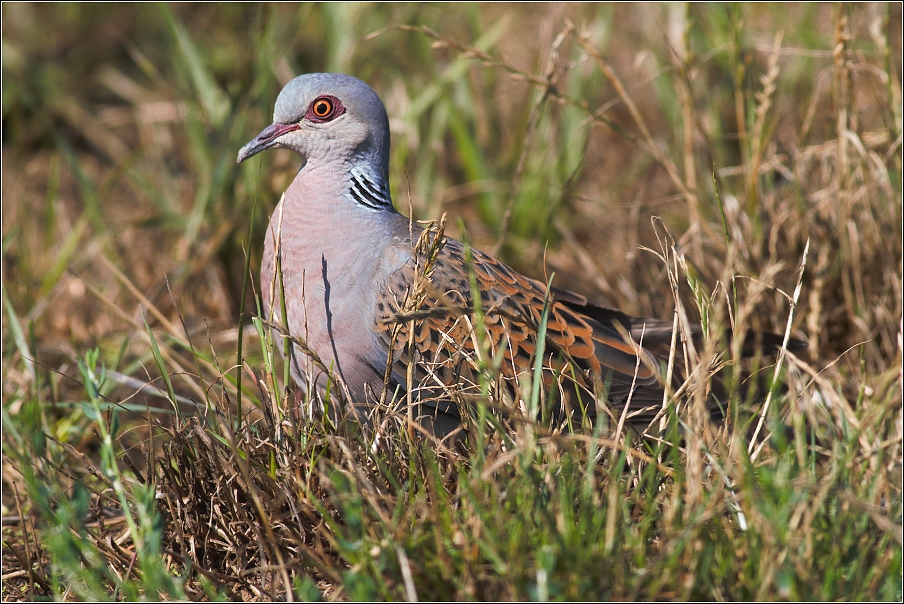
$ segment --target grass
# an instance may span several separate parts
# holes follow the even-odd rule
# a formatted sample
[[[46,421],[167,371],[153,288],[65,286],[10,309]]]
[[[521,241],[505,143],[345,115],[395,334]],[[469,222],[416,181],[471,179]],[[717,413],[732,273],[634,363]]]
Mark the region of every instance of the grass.
[[[901,11],[899,5],[487,5],[3,5],[3,563],[3,599],[727,599],[900,600],[902,596],[902,194]],[[297,159],[281,152],[234,167],[236,150],[267,124],[280,85],[298,73],[323,70],[350,72],[369,82],[386,102],[393,132],[392,191],[397,208],[419,219],[451,216],[447,229],[532,276],[555,274],[555,283],[632,314],[704,323],[709,334],[751,328],[807,338],[808,354],[760,364],[773,383],[768,397],[751,406],[751,386],[735,379],[740,351],[714,335],[689,356],[700,371],[669,399],[660,438],[615,438],[603,428],[559,435],[529,423],[505,429],[494,418],[492,396],[474,406],[473,433],[456,451],[390,428],[377,441],[353,422],[322,418],[314,401],[297,398],[266,326],[256,319],[255,284],[267,217],[297,169]],[[731,424],[721,430],[700,419],[710,367],[727,364]],[[330,388],[328,404],[342,403],[341,389]]]

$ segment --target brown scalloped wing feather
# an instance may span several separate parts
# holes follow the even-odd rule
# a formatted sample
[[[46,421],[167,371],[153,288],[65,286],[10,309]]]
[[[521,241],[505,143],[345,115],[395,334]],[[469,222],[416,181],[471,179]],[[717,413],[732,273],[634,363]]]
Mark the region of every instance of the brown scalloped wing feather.
[[[518,383],[529,383],[537,347],[537,337],[545,306],[549,306],[543,355],[543,380],[547,389],[556,384],[558,412],[592,402],[592,394],[605,392],[610,401],[621,407],[630,399],[630,412],[661,404],[663,395],[658,358],[631,339],[638,339],[628,316],[617,311],[602,321],[579,311],[580,296],[555,289],[549,296],[543,283],[524,277],[485,254],[473,250],[470,263],[466,263],[462,243],[449,239],[438,255],[430,281],[423,287],[421,300],[409,300],[416,270],[413,262],[392,274],[377,308],[378,332],[387,349],[393,348],[393,380],[404,386],[406,382],[410,321],[396,321],[397,315],[419,311],[414,320],[415,380],[422,390],[441,391],[439,384],[477,393],[479,367],[476,344],[484,337],[490,357],[501,358],[500,370],[511,401],[518,395]],[[486,335],[482,337],[474,328],[473,300],[468,269],[470,265],[479,291]],[[650,322],[650,331],[661,335],[663,322]],[[656,411],[648,411],[642,416],[652,416]],[[593,417],[596,408],[586,410]]]

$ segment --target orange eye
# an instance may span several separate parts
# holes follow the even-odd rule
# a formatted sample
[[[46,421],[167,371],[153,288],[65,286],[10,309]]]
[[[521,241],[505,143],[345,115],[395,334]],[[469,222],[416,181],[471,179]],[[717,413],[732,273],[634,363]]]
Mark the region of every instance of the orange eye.
[[[335,97],[329,95],[325,95],[315,99],[308,107],[304,119],[314,123],[323,123],[328,122],[344,114],[345,110],[341,101]]]
[[[312,112],[319,118],[325,118],[333,111],[333,104],[330,99],[324,98],[320,98],[315,100],[311,107]]]

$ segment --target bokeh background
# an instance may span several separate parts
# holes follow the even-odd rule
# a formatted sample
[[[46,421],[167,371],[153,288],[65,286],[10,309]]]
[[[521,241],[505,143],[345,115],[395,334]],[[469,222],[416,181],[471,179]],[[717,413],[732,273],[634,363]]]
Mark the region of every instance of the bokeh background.
[[[660,262],[641,245],[658,249],[649,217],[660,216],[711,287],[721,275],[727,250],[712,176],[714,166],[733,221],[753,224],[742,267],[754,275],[770,262],[786,263],[775,285],[791,289],[807,235],[821,236],[810,262],[849,291],[818,290],[819,307],[844,308],[829,321],[800,313],[797,328],[827,355],[878,335],[874,357],[893,354],[899,308],[864,314],[859,307],[900,301],[884,287],[901,288],[885,278],[900,272],[900,182],[842,212],[836,183],[819,172],[838,127],[834,106],[841,100],[849,107],[850,127],[887,168],[899,162],[900,86],[900,7],[874,4],[845,7],[849,95],[839,98],[833,68],[834,8],[823,4],[741,6],[344,4],[292,5],[109,5],[21,3],[3,7],[3,210],[4,300],[30,333],[38,360],[57,368],[91,345],[141,356],[129,334],[141,303],[127,282],[170,320],[180,311],[190,332],[209,332],[214,343],[235,338],[245,252],[248,248],[257,267],[265,221],[299,164],[289,152],[271,153],[240,167],[233,162],[238,148],[266,125],[281,86],[297,74],[314,71],[346,71],[369,82],[387,103],[393,136],[392,191],[398,210],[422,220],[449,212],[454,235],[462,224],[476,244],[535,277],[554,271],[557,283],[632,313],[669,317],[669,288]],[[601,52],[623,83],[656,146],[671,158],[698,201],[692,204],[653,156],[628,107],[591,57],[563,30],[569,20]],[[858,255],[858,273],[845,276],[832,267],[841,254]],[[755,152],[761,156],[756,190],[739,166]],[[765,84],[770,87],[758,143],[752,133]],[[772,330],[784,325],[778,295],[764,322]],[[524,81],[552,75],[556,95]],[[878,232],[855,218],[858,210],[876,218]],[[398,25],[427,26],[435,32],[397,30]],[[249,222],[256,203],[258,208],[249,242]],[[19,386],[6,379],[9,394]]]

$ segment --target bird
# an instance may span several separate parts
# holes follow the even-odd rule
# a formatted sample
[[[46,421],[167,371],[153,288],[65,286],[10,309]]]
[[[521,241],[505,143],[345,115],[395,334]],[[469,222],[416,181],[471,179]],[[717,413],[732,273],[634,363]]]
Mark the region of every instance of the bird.
[[[302,166],[276,206],[266,232],[261,272],[261,291],[264,314],[290,338],[291,374],[301,387],[311,382],[310,358],[318,361],[314,383],[320,391],[342,388],[359,414],[382,405],[408,409],[411,418],[443,438],[461,429],[470,405],[491,393],[505,404],[493,408],[503,416],[522,419],[541,414],[552,426],[597,421],[599,401],[605,402],[611,418],[624,417],[629,425],[646,427],[663,406],[668,360],[673,344],[673,321],[636,317],[595,303],[581,295],[523,275],[493,257],[445,235],[442,222],[421,226],[398,212],[393,205],[389,185],[390,133],[388,114],[379,96],[369,85],[352,75],[310,72],[290,80],[278,94],[271,124],[238,151],[237,164],[269,149],[289,149],[300,157]],[[682,360],[677,361],[672,386],[680,385]],[[781,339],[769,333],[765,344],[775,346]],[[708,402],[712,414],[718,414],[719,400]],[[531,388],[543,391],[530,397]]]

